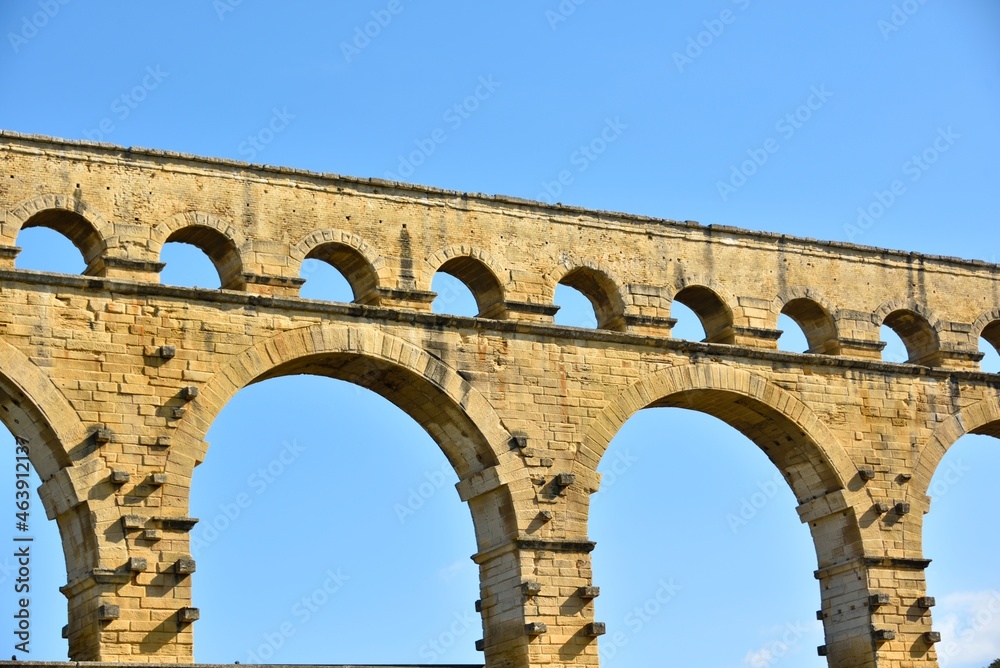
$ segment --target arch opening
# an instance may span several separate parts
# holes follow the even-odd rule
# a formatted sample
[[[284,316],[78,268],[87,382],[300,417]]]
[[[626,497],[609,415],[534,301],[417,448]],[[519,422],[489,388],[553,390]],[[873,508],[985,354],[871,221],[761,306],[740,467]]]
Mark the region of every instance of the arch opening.
[[[926,572],[928,594],[936,599],[937,607],[933,609],[934,627],[950,638],[962,640],[944,645],[937,650],[943,666],[985,666],[1000,655],[1000,569],[995,555],[1000,551],[1000,515],[996,511],[995,476],[1000,467],[1000,421],[994,421],[959,439],[949,448],[938,464],[927,488],[930,506],[923,520],[923,554],[932,561]]]
[[[503,288],[499,280],[486,264],[475,258],[467,256],[452,257],[438,268],[438,273],[444,273],[460,281],[471,293],[475,301],[477,312],[476,317],[498,319],[504,317],[504,293]]]
[[[801,332],[805,339],[806,347],[802,349],[799,341],[795,341],[795,347],[800,347],[795,352],[836,355],[840,353],[840,348],[837,331],[834,320],[827,310],[815,301],[804,298],[797,298],[786,303],[781,310],[781,315],[793,322]],[[779,325],[779,329],[785,330],[785,327]],[[791,346],[791,340],[784,343]]]
[[[481,632],[477,616],[469,611],[469,601],[479,597],[478,570],[468,556],[478,549],[470,515],[454,490],[456,467],[434,445],[435,440],[459,439],[461,428],[443,416],[431,417],[429,407],[398,408],[411,394],[412,379],[383,366],[364,367],[359,358],[315,359],[279,367],[237,392],[213,422],[209,435],[212,447],[193,477],[192,512],[203,519],[192,533],[192,554],[199,567],[192,584],[202,613],[194,655],[197,662],[385,664],[482,664],[473,644]],[[395,625],[371,624],[371,618],[383,618],[385,601],[398,601],[402,591],[409,613]],[[269,643],[283,627],[294,631],[294,642]],[[263,567],[281,577],[261,578]],[[472,620],[452,630],[455,619]],[[389,401],[361,388],[373,388]],[[392,632],[393,642],[385,643],[386,631]],[[436,422],[436,439],[428,435]]]
[[[984,372],[991,373],[1000,373],[1000,321],[994,321],[985,327],[981,334],[980,341],[980,352],[984,353],[984,357],[981,363],[981,367]]]
[[[324,298],[328,295],[335,297],[332,301],[371,303],[375,300],[378,284],[378,280],[375,270],[364,256],[350,245],[334,242],[317,245],[306,254],[301,273],[302,277],[309,279],[303,287],[303,296],[314,298]],[[342,281],[335,278],[329,273],[321,278],[322,274],[314,273],[319,262],[329,266],[342,276]],[[315,283],[324,283],[316,287],[310,286],[309,282],[315,279]],[[344,290],[343,282],[346,282],[348,290]],[[319,290],[316,296],[312,296],[314,290]]]
[[[940,362],[940,347],[937,333],[925,318],[916,312],[905,309],[901,309],[888,313],[883,322],[883,326],[893,331],[901,340],[906,352],[906,363],[928,366],[937,366]],[[884,350],[883,359],[887,361],[896,361],[887,358],[887,354]]]
[[[465,317],[476,317],[479,313],[479,307],[473,293],[465,283],[451,275],[443,272],[437,272],[432,279],[432,290],[436,295],[431,305],[432,312]]]
[[[560,326],[590,329],[597,329],[598,320],[591,301],[580,291],[563,284],[558,284],[555,290],[553,302],[558,308],[554,318],[554,323]]]
[[[825,660],[815,655],[815,646],[823,644],[823,626],[816,621],[817,591],[813,573],[817,559],[808,531],[795,512],[796,500],[782,475],[758,448],[748,447],[745,437],[719,419],[695,407],[709,408],[714,399],[708,393],[688,401],[669,400],[662,403],[684,403],[689,409],[650,406],[633,414],[616,434],[598,468],[602,475],[601,490],[591,498],[591,538],[598,543],[593,554],[595,581],[602,585],[601,597],[595,601],[596,618],[607,621],[609,633],[598,641],[602,665],[655,665],[662,657],[663,642],[673,640],[672,659],[679,665],[775,665],[781,659],[792,665],[825,666]],[[687,637],[701,637],[705,618],[733,632],[722,646],[678,642]],[[754,624],[746,624],[746,607],[754,608]],[[697,512],[676,512],[680,508],[690,508],[696,498]],[[712,492],[705,491],[706,476],[710,476]],[[630,568],[613,567],[627,562]]]
[[[223,289],[242,289],[244,285],[242,260],[238,249],[232,240],[214,228],[202,225],[188,225],[175,230],[164,240],[164,247],[171,243],[184,244],[197,248],[210,260],[218,276],[218,285]],[[180,285],[189,285],[193,282],[188,272],[191,263],[197,256],[185,252],[183,259],[174,260],[176,264],[183,268],[185,279]],[[199,273],[199,277],[204,275]]]
[[[64,209],[49,209],[36,213],[23,223],[16,243],[20,245],[26,240],[25,251],[16,260],[16,267],[49,271],[68,268],[74,269],[58,273],[96,273],[100,268],[100,260],[106,248],[104,243],[94,226],[83,216],[73,211]],[[79,252],[78,256],[67,248],[64,238]],[[82,257],[83,269],[77,270],[77,257]],[[41,230],[51,231],[46,233]]]
[[[626,331],[626,325],[624,315],[624,301],[616,284],[604,272],[588,267],[578,267],[571,270],[562,277],[558,284],[571,288],[580,293],[591,303],[596,319],[596,328],[605,330],[618,331]]]
[[[735,344],[735,334],[733,330],[733,316],[731,308],[723,301],[719,295],[709,288],[702,286],[690,286],[681,290],[674,298],[674,302],[682,304],[695,313],[700,321],[705,332],[705,343]]]

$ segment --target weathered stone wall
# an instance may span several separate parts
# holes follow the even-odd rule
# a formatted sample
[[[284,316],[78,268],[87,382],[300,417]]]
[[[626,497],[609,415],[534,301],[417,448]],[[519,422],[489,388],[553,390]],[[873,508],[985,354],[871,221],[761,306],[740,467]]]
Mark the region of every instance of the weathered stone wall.
[[[948,447],[967,432],[1000,434],[1000,378],[978,372],[978,337],[1000,343],[1000,268],[986,264],[623,216],[143,151],[5,135],[0,150],[0,418],[30,445],[47,514],[58,521],[66,550],[70,648],[74,660],[190,663],[196,617],[196,566],[190,558],[188,503],[193,468],[209,455],[204,438],[217,413],[243,386],[262,378],[309,372],[355,382],[382,394],[418,421],[438,443],[459,475],[458,493],[470,506],[476,528],[486,660],[488,666],[596,665],[600,623],[595,624],[587,521],[590,495],[599,490],[598,462],[627,417],[648,406],[679,406],[712,414],[748,435],[782,471],[814,536],[828,660],[834,668],[936,666],[933,631],[925,588],[921,528],[930,478]],[[84,278],[14,270],[18,230],[35,224],[55,228],[77,243],[89,265]],[[158,285],[159,250],[167,240],[198,244],[216,263],[225,290],[199,290]],[[307,256],[327,261],[342,270],[354,287],[356,304],[299,300],[300,265]],[[463,279],[478,298],[480,318],[430,314],[431,278],[440,269]],[[559,281],[579,288],[594,302],[601,330],[553,326],[553,292]],[[670,307],[676,299],[694,308],[706,326],[707,343],[671,340]],[[776,320],[783,311],[804,326],[813,355],[777,352]],[[902,334],[913,365],[879,362],[879,327],[884,321]]]

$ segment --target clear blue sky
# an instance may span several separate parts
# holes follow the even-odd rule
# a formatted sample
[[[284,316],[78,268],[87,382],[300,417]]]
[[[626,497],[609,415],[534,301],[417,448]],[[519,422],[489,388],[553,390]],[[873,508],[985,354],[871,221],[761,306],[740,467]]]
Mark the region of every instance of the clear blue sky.
[[[8,0],[0,6],[0,129],[187,152],[366,177],[388,177],[459,190],[495,193],[647,215],[997,261],[1000,165],[1000,5],[992,0],[847,0],[837,3],[769,3],[753,0],[675,2],[568,0],[450,3],[377,0],[346,3],[185,0],[158,3]],[[201,662],[375,663],[479,662],[474,643],[482,634],[472,606],[478,595],[472,524],[439,450],[408,416],[364,389],[322,378],[284,378],[241,391],[212,428],[208,458],[196,473],[191,513],[203,519],[196,531],[196,659]],[[811,540],[773,466],[747,439],[715,419],[674,409],[644,410],[624,426],[603,464],[605,487],[592,501],[597,616],[626,639],[602,644],[605,666],[659,665],[667,654],[675,665],[728,668],[825,665],[814,649],[822,642]],[[943,666],[979,668],[1000,655],[1000,621],[972,629],[975,615],[1000,588],[1000,522],[993,479],[1000,466],[998,443],[966,437],[945,460],[955,483],[940,480],[925,539],[936,627],[952,637],[973,631]],[[55,525],[45,522],[36,498],[34,526],[44,558],[36,566],[34,659],[65,660],[63,570]],[[75,272],[83,267],[74,249],[40,229],[22,234],[19,267]],[[169,249],[163,282],[218,286],[207,261],[181,247]],[[343,282],[310,264],[305,296],[343,299]],[[438,310],[467,313],[471,306],[461,288],[440,281]],[[313,611],[300,605],[330,574],[342,581],[338,592]],[[585,326],[592,314],[562,293],[560,323]],[[655,596],[662,583],[678,588],[674,600],[645,618],[634,613]],[[7,562],[0,560],[0,618],[9,620],[13,599]],[[757,491],[768,498],[744,527],[727,522]],[[289,464],[269,482],[254,474],[284,453]],[[600,154],[579,151],[604,132],[613,139]],[[374,16],[384,23],[373,38],[352,43]],[[672,472],[713,470],[713,492],[705,493],[702,478]],[[253,501],[229,521],[225,510],[243,493]],[[685,320],[675,335],[700,339],[697,327]],[[272,634],[288,621],[295,633],[279,642]],[[896,181],[903,187],[889,205],[883,193]],[[781,345],[793,350],[802,343],[790,335]],[[987,368],[1000,370],[994,350]]]

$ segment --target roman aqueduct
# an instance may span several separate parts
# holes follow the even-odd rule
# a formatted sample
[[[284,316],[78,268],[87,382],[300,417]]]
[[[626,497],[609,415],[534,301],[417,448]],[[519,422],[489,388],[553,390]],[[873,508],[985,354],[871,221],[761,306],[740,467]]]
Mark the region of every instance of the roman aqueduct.
[[[241,388],[263,379],[308,372],[353,382],[381,394],[418,421],[442,449],[460,479],[457,489],[474,517],[481,582],[482,643],[488,667],[597,665],[602,623],[595,619],[587,521],[589,498],[601,486],[597,466],[620,425],[646,406],[676,406],[709,413],[739,430],[762,449],[787,480],[813,537],[828,665],[838,668],[936,666],[936,635],[925,585],[921,530],[930,479],[949,447],[966,433],[1000,435],[1000,377],[980,372],[979,337],[1000,348],[1000,267],[984,263],[600,212],[167,153],[4,133],[0,142],[0,419],[31,451],[47,516],[58,523],[66,557],[70,652],[73,660],[191,663],[197,616],[188,501],[193,469],[209,455],[204,438],[216,415]],[[17,234],[34,225],[52,228],[72,240],[88,264],[82,277],[15,270]],[[172,240],[193,244],[210,256],[223,282],[220,291],[160,285],[160,248]],[[352,304],[300,299],[300,266],[307,257],[329,262],[347,277],[355,294]],[[431,313],[431,278],[442,270],[469,286],[481,311],[475,319]],[[555,326],[553,292],[559,283],[577,288],[595,305],[597,330]],[[676,300],[697,312],[708,335],[703,343],[671,339],[671,306]],[[777,350],[777,320],[783,313],[801,325],[811,348],[805,355]],[[884,323],[901,335],[911,359],[903,365],[881,361],[880,328]]]

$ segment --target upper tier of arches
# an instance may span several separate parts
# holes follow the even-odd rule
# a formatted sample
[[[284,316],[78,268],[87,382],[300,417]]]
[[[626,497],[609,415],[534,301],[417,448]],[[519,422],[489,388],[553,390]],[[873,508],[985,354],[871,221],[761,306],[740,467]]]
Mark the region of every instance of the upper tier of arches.
[[[664,286],[636,285],[599,260],[562,254],[547,275],[529,275],[484,249],[468,244],[451,245],[424,256],[394,257],[351,230],[324,228],[284,243],[258,242],[242,233],[240,227],[210,213],[191,211],[171,215],[147,229],[141,254],[133,251],[137,240],[128,238],[99,212],[75,196],[41,195],[8,211],[3,229],[10,259],[18,252],[12,244],[22,229],[45,227],[64,235],[79,251],[86,266],[83,274],[156,281],[164,265],[159,258],[165,243],[184,243],[197,247],[213,262],[222,289],[295,297],[305,280],[300,277],[302,262],[314,259],[328,264],[341,273],[350,285],[354,303],[427,310],[434,297],[430,282],[438,271],[464,282],[474,297],[480,318],[553,322],[555,287],[564,285],[580,291],[592,305],[599,330],[668,337],[673,323],[672,304],[681,303],[695,313],[705,333],[704,342],[767,348],[776,348],[778,317],[785,315],[797,324],[808,343],[807,353],[878,360],[883,344],[878,331],[884,326],[901,338],[908,364],[974,369],[982,355],[977,352],[980,339],[1000,351],[1000,309],[987,310],[972,323],[943,322],[922,303],[890,294],[873,310],[857,310],[853,305],[833,302],[812,286],[786,287],[769,302],[741,296],[725,285],[725,276],[683,276]],[[283,262],[286,268],[282,276],[263,275],[260,267]],[[513,299],[511,295],[539,294],[538,301]]]

